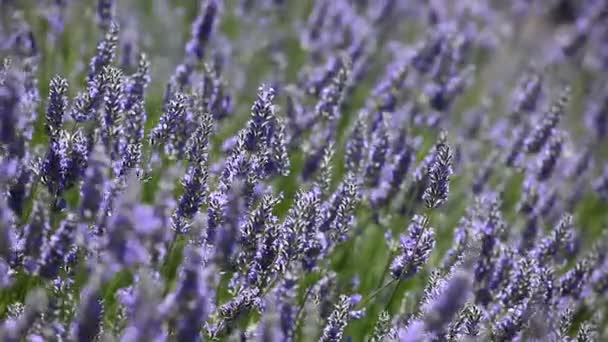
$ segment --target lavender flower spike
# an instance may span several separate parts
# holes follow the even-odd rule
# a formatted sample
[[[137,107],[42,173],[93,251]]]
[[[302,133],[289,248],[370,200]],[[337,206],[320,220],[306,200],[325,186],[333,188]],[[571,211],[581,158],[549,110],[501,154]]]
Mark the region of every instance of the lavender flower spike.
[[[571,97],[571,88],[567,85],[563,90],[558,99],[551,106],[548,112],[544,114],[542,121],[535,126],[524,142],[524,148],[527,153],[538,153],[545,144],[553,132],[553,130],[558,124]]]
[[[59,76],[55,76],[50,82],[49,89],[49,94],[48,105],[46,115],[46,122],[45,127],[47,134],[51,137],[55,137],[58,135],[63,123],[65,113],[67,109],[68,103],[67,97],[68,85],[67,81],[63,78]]]
[[[423,195],[423,199],[424,199],[428,208],[438,208],[447,200],[449,191],[449,177],[453,174],[452,165],[452,153],[448,144],[441,143],[436,146],[436,151],[435,159],[428,169],[429,183]]]
[[[426,263],[435,245],[435,236],[432,228],[426,226],[426,218],[416,214],[408,227],[408,237],[402,236],[400,240],[400,253],[393,261],[390,266],[391,275],[396,279],[400,278],[405,279],[410,277],[417,273],[422,266]]]

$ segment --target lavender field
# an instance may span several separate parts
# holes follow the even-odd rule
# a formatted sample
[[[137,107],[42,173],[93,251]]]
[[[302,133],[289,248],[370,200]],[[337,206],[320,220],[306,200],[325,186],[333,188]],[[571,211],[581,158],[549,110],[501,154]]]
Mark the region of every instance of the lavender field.
[[[608,0],[187,0],[0,0],[0,319],[0,342],[27,341],[374,341],[608,341]]]

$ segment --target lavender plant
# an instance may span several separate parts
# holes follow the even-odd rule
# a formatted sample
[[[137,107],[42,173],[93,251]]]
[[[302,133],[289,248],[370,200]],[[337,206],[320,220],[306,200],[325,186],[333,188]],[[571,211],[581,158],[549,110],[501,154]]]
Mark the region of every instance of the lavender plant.
[[[0,341],[603,341],[608,339],[608,156],[604,148],[608,127],[608,17],[606,0],[560,1],[396,1],[334,0],[296,1],[263,0],[133,1],[110,0],[64,1],[0,1],[0,206]]]

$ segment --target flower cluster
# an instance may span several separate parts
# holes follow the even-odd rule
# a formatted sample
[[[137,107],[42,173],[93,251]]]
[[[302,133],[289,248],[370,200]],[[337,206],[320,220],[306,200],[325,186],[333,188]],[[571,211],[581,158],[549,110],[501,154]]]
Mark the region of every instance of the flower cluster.
[[[0,1],[0,341],[510,341],[606,341],[608,332],[608,156],[603,149],[608,138],[608,0],[478,1],[319,0],[80,1]]]

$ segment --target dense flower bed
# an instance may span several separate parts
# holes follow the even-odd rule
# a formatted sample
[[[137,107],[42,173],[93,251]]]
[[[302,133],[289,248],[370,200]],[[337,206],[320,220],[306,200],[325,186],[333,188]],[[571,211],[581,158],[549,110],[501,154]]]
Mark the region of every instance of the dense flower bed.
[[[0,341],[350,341],[608,341],[608,153],[608,0],[524,1],[276,0],[20,1],[0,0],[0,233]]]

